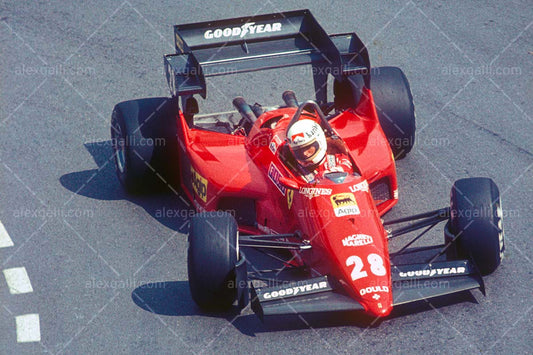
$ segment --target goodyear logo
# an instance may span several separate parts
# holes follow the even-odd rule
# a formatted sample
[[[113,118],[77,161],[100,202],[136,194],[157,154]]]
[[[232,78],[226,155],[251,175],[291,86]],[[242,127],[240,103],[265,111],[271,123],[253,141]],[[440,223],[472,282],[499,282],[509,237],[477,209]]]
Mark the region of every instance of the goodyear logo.
[[[191,166],[191,180],[193,189],[196,195],[205,203],[207,200],[207,191],[208,181],[202,176]]]
[[[204,38],[206,39],[235,37],[242,38],[249,34],[253,35],[263,33],[277,32],[281,31],[282,27],[282,23],[278,22],[275,23],[257,24],[254,22],[248,22],[239,27],[232,27],[222,28],[210,29],[204,32]]]
[[[351,215],[359,215],[360,211],[357,202],[353,193],[342,193],[331,196],[331,201],[336,217],[339,217]]]

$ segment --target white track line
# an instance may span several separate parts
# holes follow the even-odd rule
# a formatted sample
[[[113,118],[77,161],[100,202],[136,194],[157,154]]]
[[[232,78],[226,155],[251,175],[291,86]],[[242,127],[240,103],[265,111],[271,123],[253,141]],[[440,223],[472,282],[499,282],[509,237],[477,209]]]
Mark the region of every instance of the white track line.
[[[26,342],[40,342],[41,339],[40,328],[39,314],[27,314],[25,315],[21,315],[16,317],[16,322],[17,342],[21,343]]]
[[[25,267],[17,267],[19,268],[4,269],[3,272],[11,294],[21,294],[26,293],[33,292],[33,289],[30,280],[26,271]]]
[[[14,245],[10,237],[2,223],[0,221],[0,248],[10,247],[14,246]]]

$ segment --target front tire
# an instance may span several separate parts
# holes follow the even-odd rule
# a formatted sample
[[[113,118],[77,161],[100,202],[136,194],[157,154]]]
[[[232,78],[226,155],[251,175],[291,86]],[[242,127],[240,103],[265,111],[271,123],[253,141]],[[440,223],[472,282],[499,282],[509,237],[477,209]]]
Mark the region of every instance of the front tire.
[[[471,258],[477,266],[483,276],[494,272],[501,262],[505,248],[504,233],[502,221],[503,216],[498,187],[490,178],[468,178],[455,181],[451,191],[451,210],[449,228],[455,239],[452,246],[456,251],[459,258]]]
[[[235,219],[228,213],[219,211],[199,213],[192,217],[189,236],[188,259],[188,270],[189,284],[192,297],[198,306],[205,309],[229,309],[237,298],[237,290],[235,268],[239,255],[238,244],[238,228]]]

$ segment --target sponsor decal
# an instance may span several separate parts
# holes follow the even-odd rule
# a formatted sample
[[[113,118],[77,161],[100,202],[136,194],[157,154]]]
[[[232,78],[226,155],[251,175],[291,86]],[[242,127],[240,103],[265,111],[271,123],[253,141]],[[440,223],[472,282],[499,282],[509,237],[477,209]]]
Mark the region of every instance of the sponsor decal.
[[[319,281],[321,282],[316,282],[304,285],[291,287],[269,292],[266,292],[262,295],[265,300],[269,300],[278,298],[282,297],[291,296],[301,295],[315,291],[315,292],[321,290],[329,288],[327,281]]]
[[[431,277],[437,275],[465,274],[467,271],[466,267],[453,267],[449,268],[438,268],[430,269],[418,270],[403,272],[399,272],[399,276],[403,278],[410,277]]]
[[[251,35],[263,33],[278,32],[282,30],[282,24],[278,22],[275,23],[259,24],[256,25],[255,22],[248,22],[239,27],[210,29],[204,32],[204,38],[209,39],[225,37],[226,38],[231,37],[235,37],[242,38],[249,34]]]
[[[326,188],[304,187],[299,188],[299,193],[310,199],[316,197],[323,195],[331,195],[332,191],[332,189]]]
[[[359,215],[360,211],[353,193],[342,193],[331,196],[331,201],[336,217],[339,217],[351,215]]]
[[[291,136],[291,140],[293,143],[297,143],[304,142],[305,140],[306,135],[308,139],[315,137],[318,131],[318,130],[322,128],[316,123],[314,123],[309,130],[295,134]]]
[[[380,299],[380,295],[379,294],[375,294],[371,297],[376,300],[376,301]]]
[[[279,180],[282,176],[282,175],[278,168],[271,162],[269,168],[268,172],[268,176],[277,188],[282,194],[284,196],[285,196],[287,188],[281,184]]]
[[[275,154],[277,150],[277,147],[275,143],[273,142],[275,141],[271,141],[269,145],[269,148],[272,153]]]
[[[202,176],[191,166],[191,180],[193,189],[196,195],[205,203],[207,200],[207,191],[208,181]]]
[[[352,235],[347,237],[342,240],[343,247],[344,246],[351,246],[351,247],[368,245],[373,243],[373,239],[372,236],[367,235],[363,234],[354,234]]]
[[[273,154],[275,154],[278,148],[282,143],[281,139],[276,135],[275,135],[269,145],[269,148]]]
[[[291,141],[294,143],[296,143],[303,140],[305,137],[303,132],[301,132],[296,134],[295,134],[291,136]]]
[[[355,192],[359,191],[368,192],[369,190],[369,185],[367,181],[365,179],[364,181],[349,187],[350,191],[355,193]]]
[[[179,49],[180,53],[184,53],[184,43],[183,41],[178,34],[179,33],[175,33],[175,41],[177,49]]]
[[[336,167],[337,163],[336,164],[336,159],[335,155],[329,154],[327,156],[327,165],[329,169],[332,169]]]
[[[294,191],[290,189],[287,192],[287,199],[288,209],[290,210],[292,206],[293,201]]]
[[[351,273],[351,277],[352,281],[354,281],[363,278],[368,277],[368,267],[358,255],[352,255],[346,259],[346,266],[353,266]],[[379,254],[372,253],[367,256],[367,260],[370,267],[370,272],[377,276],[384,276],[387,274],[387,270],[383,263],[383,259]]]
[[[316,122],[315,125],[314,123],[310,129],[311,130],[306,131],[305,133],[308,138],[312,138],[316,136],[317,133],[320,128],[320,127]]]
[[[359,291],[360,295],[363,296],[370,293],[384,292],[388,293],[389,291],[389,287],[385,286],[370,286],[372,287],[367,287]]]

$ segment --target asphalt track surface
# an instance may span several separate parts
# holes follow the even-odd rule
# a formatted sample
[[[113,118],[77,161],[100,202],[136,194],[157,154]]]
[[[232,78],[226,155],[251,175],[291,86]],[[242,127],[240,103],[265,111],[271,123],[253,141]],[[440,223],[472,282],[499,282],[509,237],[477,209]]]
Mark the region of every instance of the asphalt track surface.
[[[0,125],[0,219],[11,240],[0,230],[0,264],[0,353],[263,353],[532,353],[532,308],[533,132],[533,9],[530,1],[445,2],[407,1],[248,2],[234,5],[226,1],[148,2],[118,0],[79,3],[3,1],[0,7],[1,88]],[[356,31],[368,46],[373,66],[390,65],[402,67],[410,81],[417,110],[418,138],[413,152],[398,164],[400,203],[386,218],[390,218],[446,206],[452,181],[462,177],[489,176],[499,185],[503,201],[507,254],[500,268],[486,279],[487,297],[477,291],[444,300],[431,301],[403,310],[380,322],[366,322],[348,317],[312,323],[300,321],[262,324],[248,308],[240,314],[205,314],[194,305],[188,289],[186,263],[186,236],[189,211],[185,203],[172,194],[131,198],[123,192],[114,174],[109,133],[110,114],[116,102],[136,98],[168,95],[161,56],[173,52],[171,25],[309,7],[329,34]],[[301,99],[312,95],[310,73],[301,68],[262,74],[233,76],[211,82],[207,90],[212,101],[202,107],[210,111],[231,109],[231,98],[244,94],[251,103],[280,104],[282,91],[293,88]],[[439,243],[443,239],[439,230],[427,243]],[[9,292],[8,276],[15,292]]]

